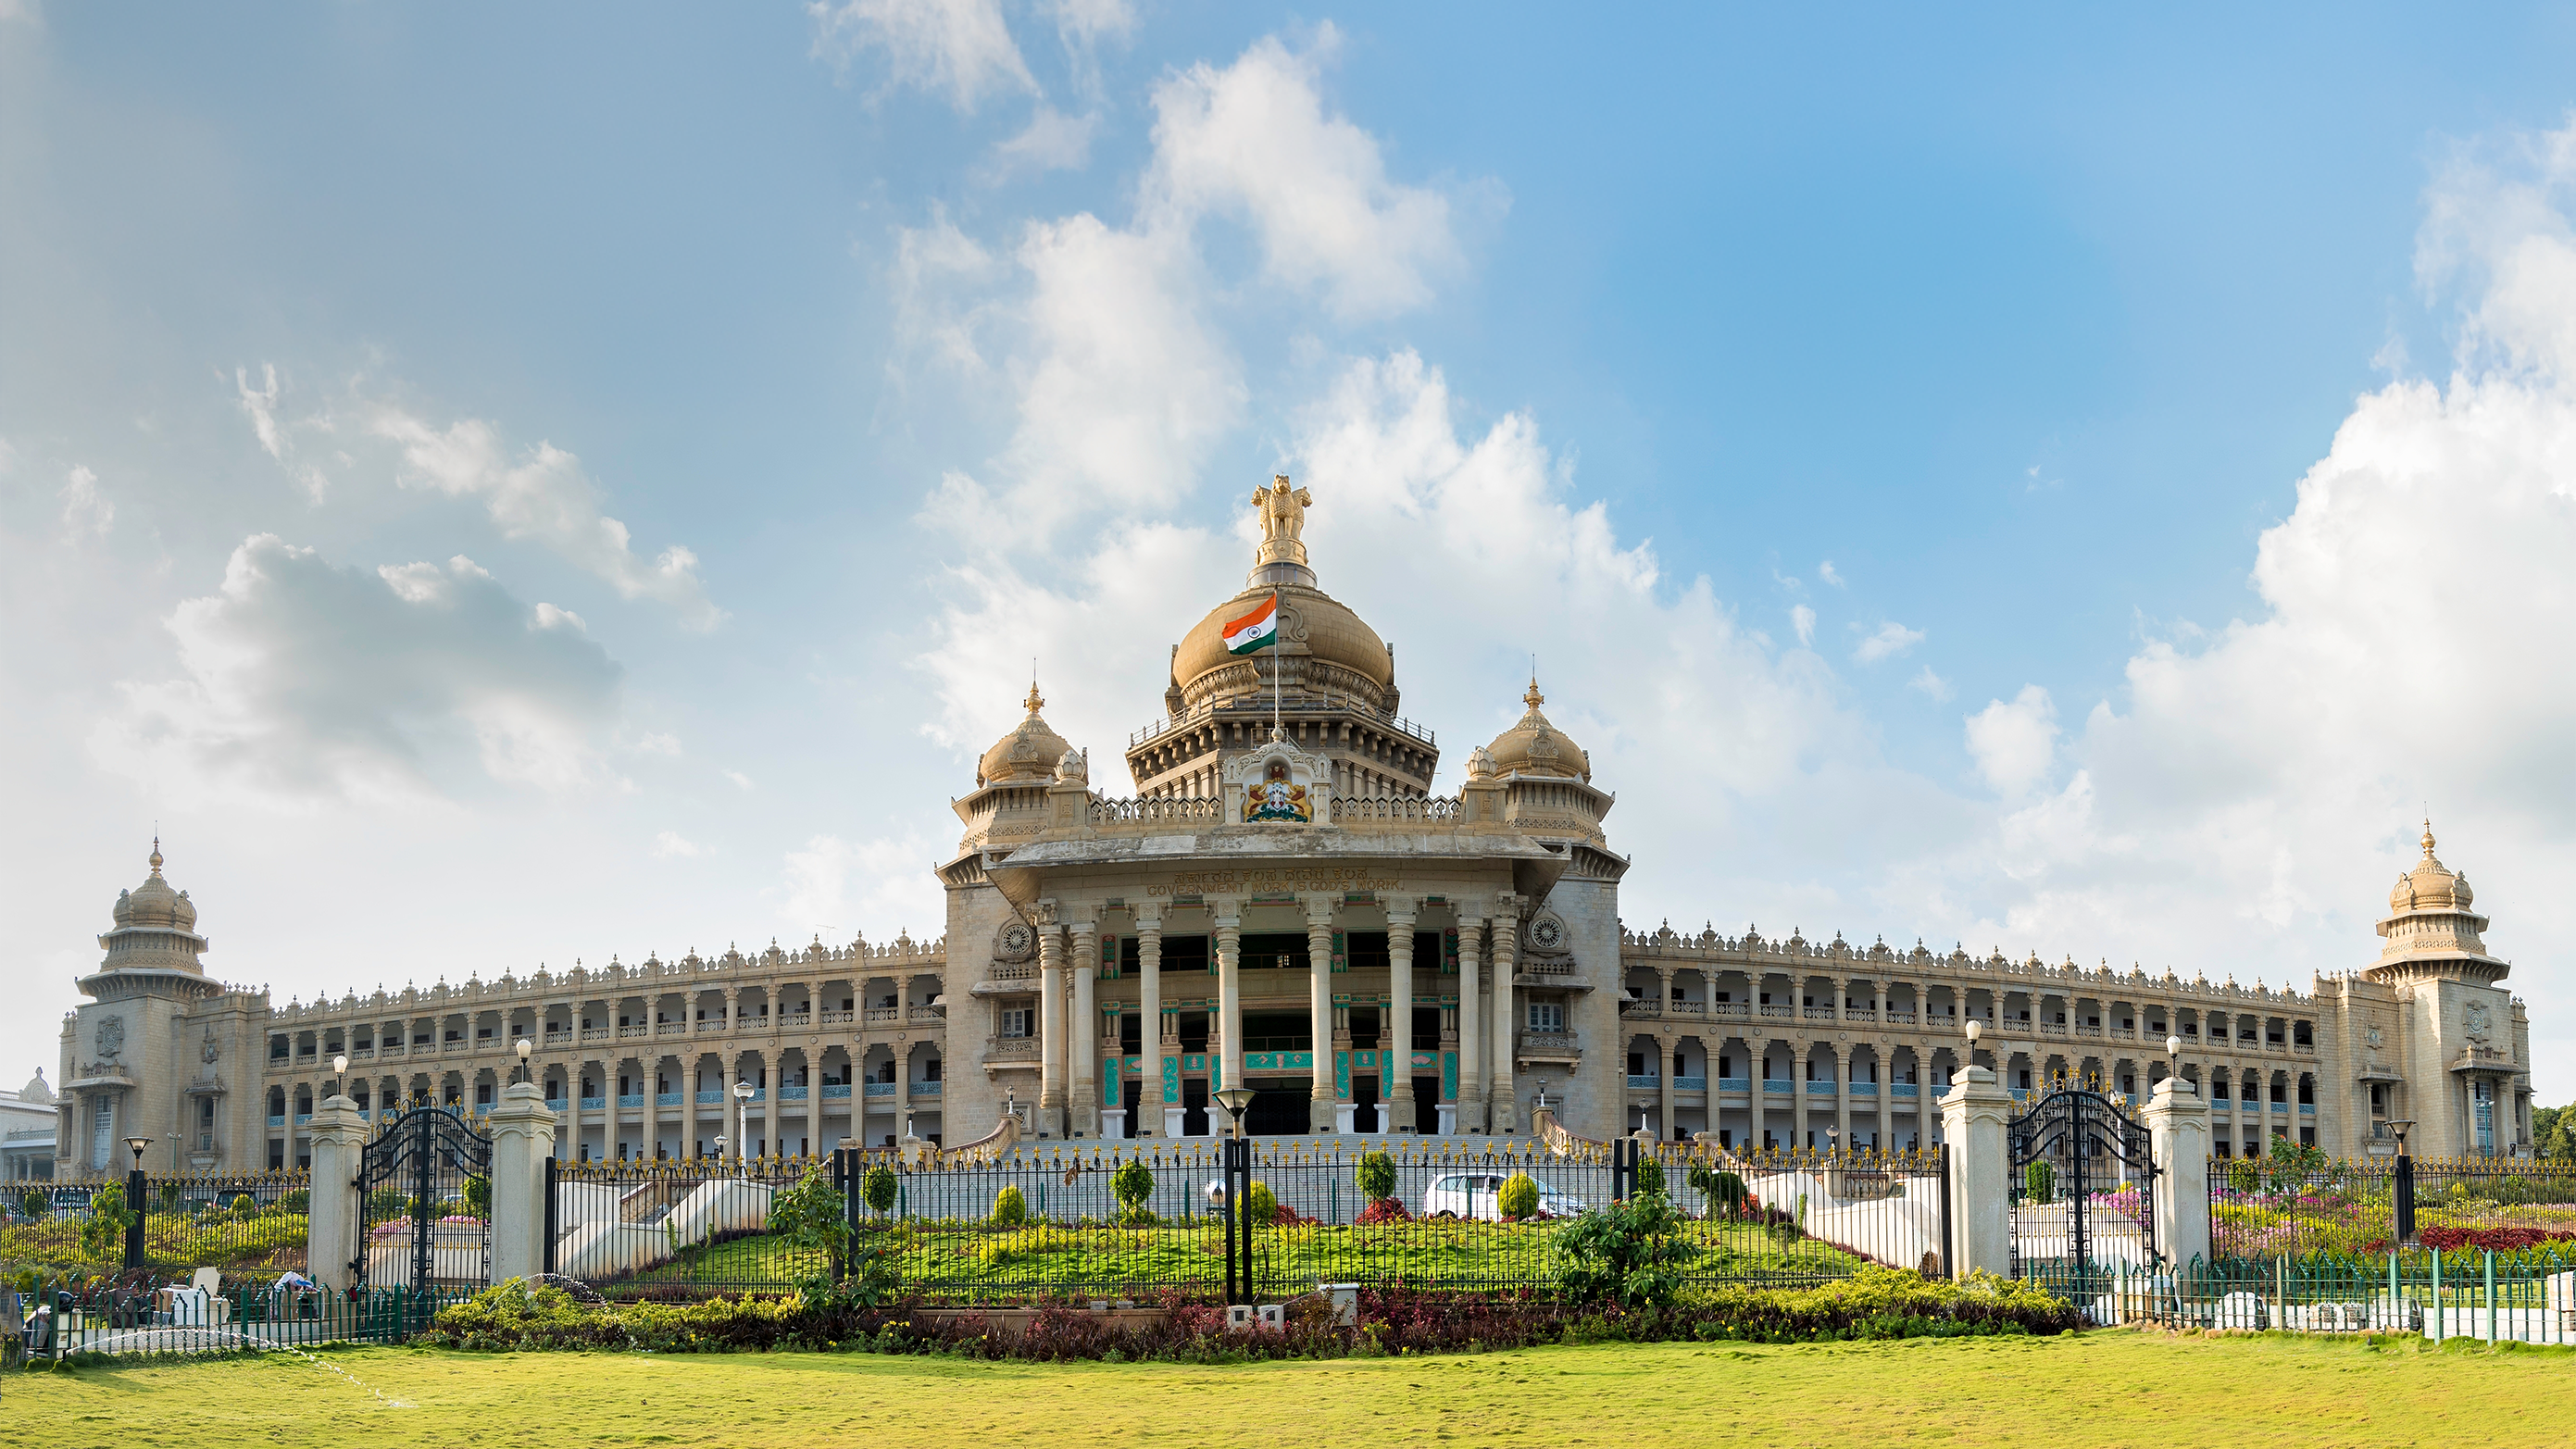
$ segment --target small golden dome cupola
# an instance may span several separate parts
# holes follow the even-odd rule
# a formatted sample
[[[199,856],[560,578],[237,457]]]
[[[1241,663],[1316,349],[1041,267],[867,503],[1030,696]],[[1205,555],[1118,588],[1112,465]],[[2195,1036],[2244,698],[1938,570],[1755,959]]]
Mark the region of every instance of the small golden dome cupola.
[[[978,787],[1011,782],[1045,783],[1054,779],[1059,762],[1072,747],[1046,724],[1041,713],[1044,701],[1034,680],[1024,704],[1027,712],[1022,722],[985,752],[979,763],[976,783]]]
[[[2422,857],[2412,869],[2400,876],[2389,894],[2389,913],[2374,929],[2386,940],[2380,958],[2364,974],[2387,982],[2447,978],[2493,983],[2509,974],[2510,964],[2487,953],[2481,935],[2491,922],[2472,908],[2475,897],[2463,873],[2451,871],[2435,856],[2435,841],[2428,819],[2421,838]]]
[[[1502,775],[1518,774],[1573,779],[1588,783],[1592,776],[1587,753],[1560,731],[1541,713],[1544,697],[1534,676],[1523,698],[1526,708],[1524,716],[1486,747],[1492,772]]]

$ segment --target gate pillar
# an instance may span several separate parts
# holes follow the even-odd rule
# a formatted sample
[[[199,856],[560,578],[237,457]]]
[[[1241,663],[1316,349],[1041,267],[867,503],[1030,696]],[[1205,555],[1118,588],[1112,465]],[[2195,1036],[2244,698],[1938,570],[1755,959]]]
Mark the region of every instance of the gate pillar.
[[[2210,1108],[2192,1083],[2170,1074],[2156,1085],[2152,1101],[2143,1114],[2150,1130],[2152,1159],[2163,1180],[2153,1198],[2155,1242],[2171,1263],[2179,1266],[2210,1257],[2212,1241],[2208,1194],[2208,1167],[2210,1147]]]
[[[333,1095],[318,1106],[311,1119],[312,1160],[309,1203],[308,1276],[325,1288],[345,1290],[355,1279],[351,1265],[360,1253],[360,1201],[356,1181],[369,1133],[367,1117],[347,1095]]]
[[[492,1135],[491,1190],[491,1282],[532,1277],[544,1270],[545,1261],[546,1183],[545,1161],[554,1144],[555,1114],[544,1105],[542,1090],[524,1081],[507,1087],[487,1120]]]
[[[1954,1262],[1944,1265],[1954,1278],[1977,1270],[2007,1277],[2012,1272],[2010,1197],[2011,1156],[2006,1127],[2013,1104],[2010,1093],[1998,1084],[1993,1070],[1970,1065],[1958,1074],[1950,1091],[1940,1098],[1944,1142],[1949,1153]]]

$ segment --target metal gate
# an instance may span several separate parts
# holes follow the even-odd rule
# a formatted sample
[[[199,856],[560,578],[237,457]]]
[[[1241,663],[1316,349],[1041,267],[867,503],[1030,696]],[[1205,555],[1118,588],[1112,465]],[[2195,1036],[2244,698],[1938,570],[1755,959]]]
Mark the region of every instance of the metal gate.
[[[2125,1268],[2143,1268],[2159,1260],[2152,1231],[2155,1168],[2149,1129],[2123,1098],[2102,1091],[2098,1085],[2061,1081],[2008,1125],[2013,1269],[2018,1276],[2093,1278]]]
[[[408,1288],[419,1302],[424,1320],[439,1299],[479,1291],[489,1282],[491,1138],[474,1130],[453,1107],[419,1106],[403,1114],[364,1148],[356,1184],[361,1196],[362,1233],[357,1257],[350,1265],[353,1279],[372,1288]]]

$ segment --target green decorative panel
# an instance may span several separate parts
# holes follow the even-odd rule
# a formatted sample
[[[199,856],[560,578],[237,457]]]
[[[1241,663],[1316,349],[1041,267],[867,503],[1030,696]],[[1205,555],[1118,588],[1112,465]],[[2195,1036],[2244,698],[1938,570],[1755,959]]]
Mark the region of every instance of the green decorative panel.
[[[1445,1051],[1440,1054],[1441,1066],[1442,1100],[1453,1102],[1458,1101],[1458,1054],[1454,1051]]]
[[[1459,944],[1459,931],[1454,927],[1442,931],[1442,947],[1440,974],[1454,976],[1460,971]]]
[[[1166,1106],[1174,1107],[1182,1105],[1182,1062],[1180,1058],[1167,1056],[1162,1059],[1163,1070],[1162,1099]]]
[[[1351,1053],[1347,1051],[1335,1051],[1334,1059],[1336,1094],[1339,1101],[1352,1101],[1351,1084]]]
[[[1247,1052],[1243,1061],[1247,1073],[1258,1071],[1266,1072],[1296,1070],[1312,1071],[1313,1053],[1309,1051]]]
[[[1346,932],[1334,931],[1331,936],[1330,957],[1330,971],[1334,973],[1343,973],[1349,970]]]

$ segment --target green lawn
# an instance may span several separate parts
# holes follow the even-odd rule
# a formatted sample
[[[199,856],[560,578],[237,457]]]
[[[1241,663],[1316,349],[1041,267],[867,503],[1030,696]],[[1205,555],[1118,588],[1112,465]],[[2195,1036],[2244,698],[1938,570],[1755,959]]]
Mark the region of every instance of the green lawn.
[[[658,1444],[803,1448],[848,1444],[1302,1444],[1878,1445],[1901,1442],[2095,1449],[2223,1444],[2238,1449],[2467,1444],[2493,1449],[2565,1445],[2576,1417],[2576,1354],[2448,1350],[2289,1338],[2179,1339],[2101,1332],[2057,1339],[1958,1339],[1799,1347],[1665,1345],[1239,1366],[1045,1365],[801,1354],[677,1357],[614,1354],[485,1356],[403,1349],[336,1351],[327,1361],[407,1407],[392,1407],[335,1373],[289,1358],[11,1376],[1,1388],[13,1441],[64,1449],[302,1444],[535,1446]]]
[[[898,1229],[901,1279],[909,1289],[934,1297],[1023,1296],[1050,1291],[1180,1289],[1215,1291],[1222,1285],[1221,1224],[1211,1221],[1191,1225],[1136,1228],[1032,1226],[1016,1230]],[[1546,1284],[1555,1275],[1550,1240],[1563,1224],[1421,1221],[1377,1226],[1299,1226],[1261,1229],[1255,1234],[1256,1267],[1263,1287],[1302,1292],[1317,1283],[1398,1278],[1425,1285]],[[1857,1269],[1861,1260],[1811,1238],[1787,1243],[1752,1225],[1693,1221],[1684,1230],[1703,1249],[1693,1273],[1740,1278],[1766,1275],[1844,1276]],[[797,1257],[775,1238],[756,1236],[713,1245],[693,1265],[671,1264],[648,1271],[635,1281],[792,1285]]]

